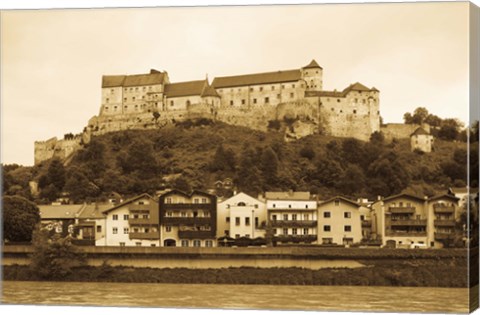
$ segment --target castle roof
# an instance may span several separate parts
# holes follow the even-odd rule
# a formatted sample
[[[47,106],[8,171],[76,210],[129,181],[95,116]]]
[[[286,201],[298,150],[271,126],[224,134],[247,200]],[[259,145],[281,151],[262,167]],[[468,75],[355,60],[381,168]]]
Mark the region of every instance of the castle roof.
[[[342,91],[345,93],[347,93],[351,91],[370,91],[370,89],[362,84],[358,82],[352,84]]]
[[[287,70],[283,71],[271,72],[252,74],[233,76],[221,77],[217,77],[213,80],[212,85],[216,89],[220,88],[242,86],[257,85],[273,83],[292,82],[302,79],[300,70],[296,69],[297,70]]]
[[[201,97],[220,97],[216,90],[206,81],[204,85],[204,87],[201,94]]]
[[[426,135],[430,135],[426,130],[421,127],[418,127],[410,136]]]
[[[177,97],[188,96],[201,95],[205,86],[206,80],[199,80],[195,81],[190,81],[182,82],[167,84],[165,86],[164,94],[168,97]]]
[[[374,91],[378,92],[378,90],[374,88],[370,89],[364,85],[358,82],[355,83],[350,85],[342,91],[341,92],[337,91],[308,91],[306,92],[306,96],[332,97],[344,97],[349,93],[352,91]]]
[[[307,66],[303,67],[303,69],[316,68],[322,69],[322,70],[324,69],[320,66],[319,65],[313,58],[312,60]]]
[[[154,85],[163,84],[165,77],[165,73],[154,70],[149,74],[127,75],[110,75],[102,76],[102,88],[115,87],[128,87],[150,85]]]

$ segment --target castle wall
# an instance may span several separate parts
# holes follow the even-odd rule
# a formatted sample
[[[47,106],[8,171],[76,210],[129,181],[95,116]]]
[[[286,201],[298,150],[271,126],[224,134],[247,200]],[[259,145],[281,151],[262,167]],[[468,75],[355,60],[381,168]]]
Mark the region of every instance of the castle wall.
[[[430,133],[430,126],[427,124],[422,124],[421,126],[416,124],[408,124],[394,123],[382,125],[380,129],[384,136],[386,141],[391,141],[395,138],[396,139],[401,139],[410,138],[410,136],[417,128],[421,127]]]
[[[170,97],[166,98],[166,111],[183,111],[187,110],[187,106],[189,106],[188,104],[192,105],[201,103],[201,97],[198,95],[193,95],[189,96],[175,97]]]

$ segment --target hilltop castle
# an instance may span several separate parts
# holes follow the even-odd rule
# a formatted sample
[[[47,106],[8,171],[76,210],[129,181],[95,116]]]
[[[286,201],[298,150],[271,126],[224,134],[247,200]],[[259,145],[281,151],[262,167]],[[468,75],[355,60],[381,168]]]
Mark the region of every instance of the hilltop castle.
[[[367,141],[372,133],[380,130],[379,92],[375,87],[369,88],[357,82],[340,91],[323,91],[323,69],[314,59],[307,65],[298,69],[214,78],[211,85],[208,79],[175,83],[171,83],[167,72],[152,70],[148,74],[132,75],[107,75],[102,77],[102,92],[100,114],[90,119],[82,135],[66,140],[51,139],[47,141],[35,142],[35,164],[53,157],[66,158],[84,143],[89,141],[91,135],[100,135],[108,132],[132,129],[158,128],[182,120],[202,117],[259,130],[267,130],[270,121],[288,121],[289,125],[286,132],[286,138],[299,138],[316,132],[339,137],[352,137]]]

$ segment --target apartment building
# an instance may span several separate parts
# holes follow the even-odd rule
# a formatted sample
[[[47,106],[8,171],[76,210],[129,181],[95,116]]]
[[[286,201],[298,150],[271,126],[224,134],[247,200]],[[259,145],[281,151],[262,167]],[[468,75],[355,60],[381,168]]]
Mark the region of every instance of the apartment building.
[[[432,247],[440,248],[450,244],[450,243],[455,241],[456,223],[460,213],[458,206],[460,199],[450,194],[442,194],[444,195],[435,196],[430,198],[428,204],[428,212],[429,216],[428,225],[428,233],[429,245]]]
[[[266,204],[263,202],[246,194],[241,192],[219,203],[217,207],[217,238],[228,237],[238,239],[242,237],[253,239],[260,237],[265,238],[265,230],[267,218]]]
[[[147,194],[142,194],[103,211],[104,219],[104,237],[96,240],[96,246],[160,246],[160,235],[158,211],[158,205],[155,199]]]
[[[317,202],[310,199],[310,192],[296,192],[290,191],[288,192],[266,192],[265,195],[267,212],[269,224],[273,232],[273,242],[278,244],[299,243],[307,243],[309,244],[317,242]]]
[[[177,190],[173,190],[162,194],[159,198],[159,206],[161,233],[161,237],[160,241],[163,246],[173,247],[177,246],[186,247],[209,247],[216,246],[217,204],[216,196],[200,191],[194,191],[190,194]]]
[[[327,244],[350,245],[358,243],[362,240],[362,223],[360,209],[361,205],[355,201],[339,196],[337,196],[318,203],[318,244],[329,245]]]

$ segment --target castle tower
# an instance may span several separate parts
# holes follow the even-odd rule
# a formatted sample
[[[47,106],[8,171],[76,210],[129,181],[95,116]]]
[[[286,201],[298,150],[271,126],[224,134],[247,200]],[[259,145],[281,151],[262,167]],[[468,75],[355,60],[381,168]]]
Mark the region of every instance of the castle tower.
[[[220,96],[217,92],[213,86],[209,85],[208,78],[205,80],[205,84],[201,93],[202,103],[210,105],[214,107],[214,108],[218,108],[220,105]]]
[[[301,69],[302,74],[302,78],[305,80],[306,84],[306,91],[320,91],[322,90],[323,82],[322,77],[323,79],[323,68],[319,66],[317,62],[313,59],[309,64]]]

